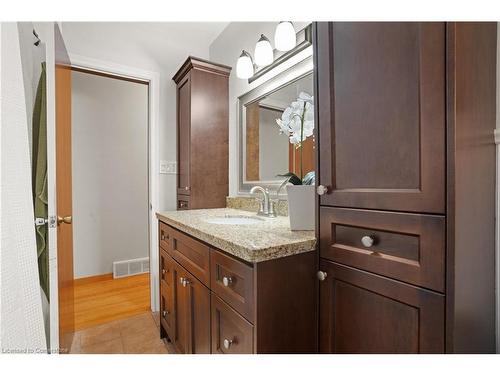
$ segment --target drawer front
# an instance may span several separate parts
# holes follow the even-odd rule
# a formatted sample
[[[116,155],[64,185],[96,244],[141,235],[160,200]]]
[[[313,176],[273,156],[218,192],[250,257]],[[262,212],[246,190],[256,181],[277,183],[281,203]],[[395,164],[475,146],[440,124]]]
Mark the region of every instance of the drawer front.
[[[160,248],[161,248],[167,252],[170,253],[171,249],[170,240],[170,227],[162,222],[159,222],[159,244]]]
[[[160,298],[161,296],[160,305],[160,321],[170,339],[172,339],[175,337],[174,326],[175,319],[174,315],[175,311],[174,304],[173,287],[172,285],[168,285],[164,282],[160,282]]]
[[[191,273],[206,285],[209,286],[210,279],[209,274],[210,273],[209,264],[210,248],[206,245],[183,233],[170,227],[171,247],[171,253],[173,258],[177,261]]]
[[[445,218],[437,215],[426,215],[338,208],[320,207],[320,257],[344,264],[438,291],[444,292],[445,274]]]
[[[174,262],[170,255],[165,251],[164,250],[160,250],[160,280],[164,283],[171,287],[173,282],[173,262]]]
[[[395,354],[440,353],[444,353],[445,315],[445,300],[444,295],[370,273],[324,260],[320,260],[320,269],[326,273],[326,279],[320,283],[319,340],[321,353],[359,354]]]
[[[253,277],[253,268],[218,251],[212,249],[210,257],[211,269],[211,289],[220,297],[249,321],[254,323],[254,300]]]
[[[188,210],[190,207],[190,201],[189,196],[181,196],[179,195],[177,199],[177,209],[180,210]]]
[[[212,332],[212,354],[253,354],[253,326],[229,306],[218,297],[213,292],[211,298],[212,312],[211,316]]]

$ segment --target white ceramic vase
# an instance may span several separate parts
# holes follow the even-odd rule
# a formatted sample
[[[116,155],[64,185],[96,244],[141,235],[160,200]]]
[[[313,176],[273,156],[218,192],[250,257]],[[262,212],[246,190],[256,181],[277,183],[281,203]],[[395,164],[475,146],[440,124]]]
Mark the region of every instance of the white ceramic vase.
[[[287,185],[288,204],[288,208],[290,223],[290,230],[315,230],[315,185]]]

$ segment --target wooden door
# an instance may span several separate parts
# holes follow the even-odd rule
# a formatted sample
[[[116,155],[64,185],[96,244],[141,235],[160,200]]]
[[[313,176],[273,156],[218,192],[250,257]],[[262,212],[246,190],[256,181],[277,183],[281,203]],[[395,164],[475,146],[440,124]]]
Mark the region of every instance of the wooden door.
[[[210,290],[182,267],[176,263],[174,266],[174,289],[175,329],[174,344],[178,352],[188,354],[210,354]]]
[[[189,72],[179,83],[177,87],[177,121],[178,137],[177,141],[178,147],[178,170],[177,193],[181,195],[190,195],[190,153],[191,141],[190,137],[191,129],[191,76]]]
[[[296,148],[294,144],[289,144],[289,171],[294,173],[300,177],[301,175],[300,161],[302,152],[302,170],[303,176],[310,172],[315,170],[315,163],[314,159],[315,155],[315,142],[314,137],[308,137],[302,144],[301,148]]]
[[[253,345],[254,341],[253,332],[253,326],[233,309],[214,294],[212,294],[212,354],[251,354],[254,352]]]
[[[73,283],[74,279],[73,270],[73,244],[72,221],[72,172],[71,167],[72,163],[71,138],[71,72],[69,59],[59,29],[55,26],[55,47],[56,51],[55,82],[56,126],[56,203],[58,220],[57,237],[58,301],[59,305],[59,346],[62,352],[70,349],[73,338],[74,326],[74,294]]]
[[[325,353],[444,353],[444,296],[433,292],[335,263],[321,259],[319,268],[326,273],[326,278],[320,285],[320,352]]]
[[[318,110],[320,184],[328,187],[328,192],[319,198],[322,205],[433,213],[445,213],[445,25],[441,23],[380,23],[374,22],[342,23],[318,23],[316,37],[316,61],[317,83],[316,106]]]

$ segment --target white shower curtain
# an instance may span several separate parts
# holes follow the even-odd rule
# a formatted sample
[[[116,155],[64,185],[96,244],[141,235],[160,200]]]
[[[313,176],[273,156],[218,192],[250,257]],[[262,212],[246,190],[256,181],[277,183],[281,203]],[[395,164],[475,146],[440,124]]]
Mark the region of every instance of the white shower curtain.
[[[46,346],[38,272],[35,233],[33,223],[34,219],[31,180],[31,170],[25,94],[23,80],[18,29],[16,23],[1,23],[0,42],[1,53],[0,100],[0,188],[1,192],[0,209],[1,214],[0,223],[0,345],[2,352],[46,352]]]

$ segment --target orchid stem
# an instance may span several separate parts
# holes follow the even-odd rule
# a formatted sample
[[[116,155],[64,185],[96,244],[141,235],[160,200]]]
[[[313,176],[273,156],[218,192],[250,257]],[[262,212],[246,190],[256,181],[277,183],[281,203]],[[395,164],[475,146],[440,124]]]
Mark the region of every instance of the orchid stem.
[[[305,114],[306,108],[306,102],[304,102],[304,106],[303,111],[301,118],[301,128],[300,147],[300,178],[302,182],[303,180],[303,144],[302,146],[303,141],[304,123]]]

